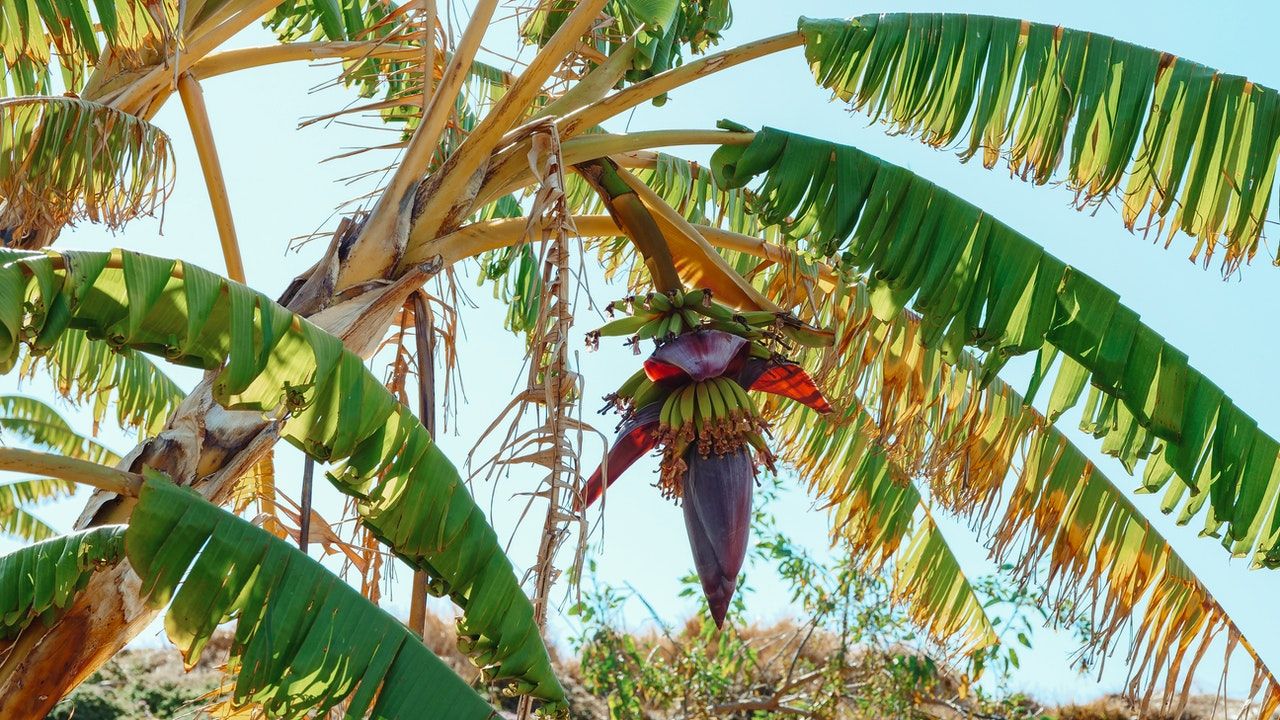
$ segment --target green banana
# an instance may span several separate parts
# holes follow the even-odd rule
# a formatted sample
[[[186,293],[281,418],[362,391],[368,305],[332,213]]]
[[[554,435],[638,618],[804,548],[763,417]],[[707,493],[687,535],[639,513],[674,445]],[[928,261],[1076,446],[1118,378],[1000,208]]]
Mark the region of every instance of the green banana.
[[[650,320],[638,330],[636,334],[639,339],[650,339],[658,336],[658,334],[664,322],[665,318],[660,316]]]
[[[664,313],[669,312],[672,308],[671,300],[665,293],[651,293],[645,297],[649,303],[649,307],[655,312],[660,312]]]
[[[645,370],[641,369],[636,372],[627,379],[617,390],[614,394],[619,397],[627,398],[631,398],[635,397],[643,382],[648,380]]]
[[[734,319],[754,327],[767,327],[772,325],[778,320],[778,314],[773,312],[765,311],[745,311],[734,316]]]
[[[699,303],[692,306],[693,310],[703,315],[712,320],[724,322],[731,322],[734,318],[734,313],[728,308],[713,301],[709,303]]]
[[[667,336],[680,334],[684,328],[683,315],[678,311],[674,311],[670,316],[669,327],[668,325]]]
[[[758,417],[758,412],[754,401],[742,386],[731,380],[727,380],[731,390],[736,396],[739,409],[747,413],[752,417]]]
[[[607,323],[595,331],[598,336],[611,337],[626,336],[634,334],[642,328],[651,318],[645,315],[637,314],[618,318]]]
[[[687,385],[681,390],[680,397],[680,404],[678,410],[680,417],[682,421],[680,425],[681,426],[693,419],[696,399],[695,394],[694,385]]]
[[[725,418],[729,416],[728,406],[721,390],[721,385],[725,380],[722,378],[714,378],[709,385],[707,394],[712,410],[713,416],[717,418]]]
[[[668,430],[672,429],[672,418],[678,403],[676,395],[674,394],[668,396],[663,405],[660,415],[660,419],[659,426]]]
[[[710,419],[714,417],[710,396],[710,383],[706,382],[699,382],[694,386],[697,403],[698,415],[700,419]]]
[[[666,389],[650,380],[646,376],[632,397],[632,406],[636,408],[642,408],[647,406],[662,399],[667,392]]]
[[[696,289],[685,292],[684,295],[682,307],[689,308],[697,308],[702,306],[707,303],[707,291],[704,289]]]

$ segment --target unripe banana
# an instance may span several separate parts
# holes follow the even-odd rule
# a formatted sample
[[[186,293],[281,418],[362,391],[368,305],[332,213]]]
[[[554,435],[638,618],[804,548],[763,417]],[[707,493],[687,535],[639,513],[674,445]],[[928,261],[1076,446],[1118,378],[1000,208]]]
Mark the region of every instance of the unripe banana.
[[[662,399],[666,391],[663,387],[651,381],[645,376],[640,385],[634,393],[632,401],[633,407],[639,409]]]
[[[649,339],[657,337],[664,323],[665,317],[659,316],[650,320],[643,325],[636,334],[639,339]]]
[[[683,315],[678,311],[674,311],[670,316],[668,329],[666,335],[679,335],[684,329]]]
[[[660,427],[670,429],[672,428],[672,418],[678,402],[676,395],[673,394],[668,396],[663,405],[660,415]]]
[[[713,416],[717,418],[724,418],[728,416],[728,411],[725,399],[720,386],[727,381],[723,378],[714,378],[709,385],[707,394],[712,410]]]
[[[733,318],[739,320],[749,325],[757,327],[766,327],[774,324],[779,316],[775,313],[766,311],[744,311]]]
[[[694,385],[699,417],[703,419],[711,419],[713,416],[713,410],[710,397],[710,383],[706,382],[700,382]]]
[[[687,307],[679,311],[686,328],[691,329],[697,328],[701,323],[699,315]]]
[[[751,417],[759,417],[758,409],[753,399],[747,391],[735,382],[731,382],[734,391],[739,394],[739,400],[742,407]]]
[[[625,381],[617,390],[614,394],[620,397],[633,398],[644,382],[648,380],[645,370],[641,369],[636,372]]]
[[[672,292],[671,299],[673,307],[678,308],[684,307],[685,301],[685,293],[683,289],[677,288]]]
[[[645,315],[630,315],[613,320],[600,327],[596,332],[597,336],[611,337],[628,336],[636,333],[651,319]]]
[[[660,318],[654,337],[658,339],[666,338],[670,333],[671,320],[672,316],[670,315],[665,315]]]
[[[693,418],[696,399],[695,390],[695,386],[691,384],[686,386],[681,390],[679,411],[682,421],[681,425]]]
[[[709,304],[701,303],[694,305],[692,309],[710,319],[725,322],[730,322],[734,320],[733,312],[724,306],[714,301]]]
[[[656,312],[660,312],[665,313],[670,311],[672,307],[671,300],[668,296],[663,293],[651,293],[646,297],[649,302],[650,307]]]

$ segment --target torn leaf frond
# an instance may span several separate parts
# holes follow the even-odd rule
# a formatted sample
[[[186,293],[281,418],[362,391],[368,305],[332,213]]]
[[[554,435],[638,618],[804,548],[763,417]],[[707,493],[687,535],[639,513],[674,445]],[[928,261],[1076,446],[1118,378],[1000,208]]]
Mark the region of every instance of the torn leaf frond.
[[[888,459],[896,469],[928,482],[932,498],[991,538],[994,559],[1011,564],[1025,583],[1047,572],[1047,587],[1056,609],[1088,616],[1094,629],[1088,650],[1102,658],[1113,654],[1122,638],[1129,637],[1130,693],[1145,705],[1157,697],[1162,708],[1180,707],[1198,659],[1221,632],[1239,636],[1239,630],[1204,586],[1117,486],[1039,413],[999,378],[984,378],[982,365],[966,354],[953,364],[923,344],[921,321],[906,313],[888,323],[875,319],[869,292],[859,285],[831,312],[846,319],[837,334],[853,341],[836,345],[840,360],[825,366],[824,388],[849,409],[832,421],[803,409],[777,426],[787,460],[793,462],[821,496],[840,502],[841,511],[879,513],[858,487],[883,473]],[[1259,690],[1265,702],[1280,700],[1280,689],[1262,660],[1246,645],[1241,644],[1262,679]],[[1184,648],[1171,656],[1161,651],[1167,647]]]
[[[106,106],[74,98],[21,97],[0,100],[0,239],[8,247],[37,248],[51,243],[64,224],[85,219],[117,230],[134,217],[156,214],[172,190],[174,167],[169,139],[163,132],[140,118]]]
[[[979,153],[988,169],[1004,154],[1014,174],[1040,185],[1064,176],[1080,208],[1095,206],[1119,194],[1125,227],[1172,237],[1180,231],[1195,239],[1191,259],[1203,252],[1206,266],[1221,243],[1223,273],[1230,273],[1256,254],[1276,184],[1276,168],[1280,147],[1280,95],[1275,90],[1191,61],[1098,34],[1011,19],[961,14],[889,14],[845,20],[800,20],[807,59],[818,83],[896,132],[912,135],[935,147],[959,146],[962,160]]]
[[[60,77],[66,90],[79,93],[97,66],[135,69],[147,60],[156,59],[174,42],[179,12],[179,0],[61,0],[57,2],[21,2],[0,4],[0,26],[6,29],[0,39],[0,93],[16,95],[45,95],[55,91],[54,76]],[[218,4],[212,0],[207,5]]]
[[[40,400],[20,395],[0,395],[0,442],[15,436],[42,450],[101,464],[113,465],[119,462],[120,457],[93,439],[85,437],[74,431],[56,410]]]
[[[264,412],[282,420],[281,435],[320,462],[347,460],[329,475],[339,490],[357,499],[362,522],[409,564],[432,575],[434,592],[449,596],[465,610],[458,626],[488,678],[528,692],[552,705],[563,700],[546,648],[534,627],[532,610],[493,531],[453,467],[412,412],[399,403],[341,340],[255,291],[190,264],[119,250],[111,252],[21,253],[6,250],[0,268],[0,330],[0,370],[12,370],[24,345],[39,355],[72,327],[105,338],[114,345],[166,356],[169,360],[218,372],[211,378],[213,400],[226,408]]]
[[[1280,445],[1167,341],[1118,300],[1117,294],[978,208],[913,173],[849,147],[766,128],[746,148],[727,146],[717,152],[720,171],[734,184],[745,185],[753,176],[762,175],[752,208],[764,222],[779,225],[803,249],[822,257],[840,257],[840,270],[868,277],[867,291],[836,344],[861,342],[859,323],[870,317],[889,322],[906,306],[920,317],[915,344],[898,341],[903,355],[937,349],[930,362],[957,363],[966,345],[985,352],[978,382],[988,382],[1011,357],[1042,350],[1041,374],[1052,374],[1054,356],[1062,356],[1052,401],[1058,411],[1075,405],[1086,383],[1098,389],[1090,415],[1093,433],[1105,439],[1103,449],[1130,464],[1146,460],[1145,488],[1166,490],[1165,511],[1179,510],[1182,522],[1203,514],[1206,534],[1218,536],[1235,556],[1252,554],[1260,565],[1280,564],[1276,488],[1280,486]],[[897,382],[886,382],[883,397],[866,399],[868,406],[898,402]],[[915,402],[929,403],[958,388],[936,387]],[[831,325],[846,324],[840,317],[831,317]]]
[[[116,348],[105,340],[90,339],[82,330],[68,329],[49,347],[23,356],[20,377],[32,380],[41,368],[47,371],[59,395],[77,404],[85,404],[91,407],[95,432],[105,418],[110,407],[115,406],[115,420],[121,428],[136,428],[140,435],[151,437],[159,433],[170,416],[186,396],[186,392],[144,354],[125,347]]]

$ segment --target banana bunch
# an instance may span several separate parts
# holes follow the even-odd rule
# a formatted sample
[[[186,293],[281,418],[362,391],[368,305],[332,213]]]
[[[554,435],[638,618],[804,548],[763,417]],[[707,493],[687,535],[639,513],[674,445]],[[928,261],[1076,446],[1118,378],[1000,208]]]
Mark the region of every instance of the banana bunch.
[[[741,385],[728,377],[716,377],[701,382],[691,383],[672,392],[662,406],[657,434],[670,453],[680,457],[694,441],[700,455],[722,455],[736,450],[748,443],[766,453],[767,449],[761,434],[765,425],[753,400]]]
[[[618,337],[633,336],[636,341],[650,339],[660,342],[687,331],[703,327],[712,327],[755,340],[767,338],[764,329],[777,322],[777,314],[768,312],[752,312],[738,315],[731,309],[714,301],[710,289],[686,290],[678,289],[669,293],[657,292],[631,296],[610,304],[606,309],[611,315],[616,312],[625,313],[588,335],[588,344],[596,346],[600,337]]]
[[[626,380],[615,392],[605,396],[606,406],[600,410],[600,414],[604,414],[611,409],[615,409],[625,416],[631,412],[661,399],[667,390],[649,379],[642,367]]]

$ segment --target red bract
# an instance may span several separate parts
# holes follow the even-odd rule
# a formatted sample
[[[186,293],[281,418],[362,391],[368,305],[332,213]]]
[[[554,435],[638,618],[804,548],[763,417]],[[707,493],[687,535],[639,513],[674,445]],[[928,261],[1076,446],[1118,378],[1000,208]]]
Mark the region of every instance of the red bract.
[[[748,341],[736,335],[718,330],[699,330],[678,336],[660,347],[644,363],[645,371],[651,381],[666,384],[679,385],[691,380],[695,382],[734,374],[741,368],[749,351]]]
[[[813,380],[800,365],[786,360],[750,358],[738,377],[740,384],[750,390],[770,393],[794,400],[822,413],[828,413],[833,410]]]
[[[589,479],[584,490],[582,501],[585,506],[589,506],[601,497],[605,488],[609,486],[639,458],[657,446],[657,439],[654,432],[659,420],[660,403],[652,403],[628,416],[619,427],[617,439],[610,447],[607,458],[608,479],[606,483],[604,476],[607,464],[602,463]]]

